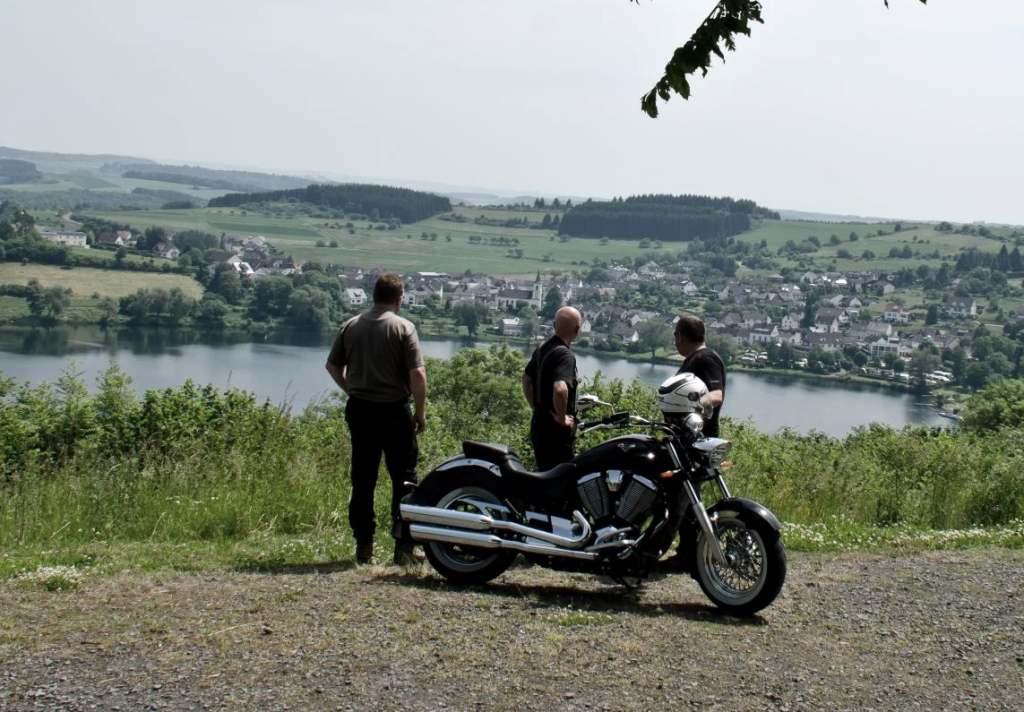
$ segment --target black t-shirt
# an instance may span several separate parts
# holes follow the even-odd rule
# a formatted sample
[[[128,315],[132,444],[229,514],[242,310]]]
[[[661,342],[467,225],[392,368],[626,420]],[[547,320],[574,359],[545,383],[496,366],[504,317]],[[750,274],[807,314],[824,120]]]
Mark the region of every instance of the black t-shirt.
[[[576,415],[577,377],[575,356],[564,342],[557,336],[553,336],[548,340],[537,347],[525,369],[525,374],[530,377],[533,384],[535,408],[535,413],[554,412],[553,395],[554,382],[564,381],[568,387],[567,415]]]
[[[726,377],[724,363],[718,354],[708,348],[704,348],[697,351],[684,361],[678,373],[688,372],[692,373],[704,382],[709,391],[721,390],[724,398],[726,387]],[[715,408],[711,417],[705,420],[704,435],[711,437],[719,437],[719,418],[721,406]]]

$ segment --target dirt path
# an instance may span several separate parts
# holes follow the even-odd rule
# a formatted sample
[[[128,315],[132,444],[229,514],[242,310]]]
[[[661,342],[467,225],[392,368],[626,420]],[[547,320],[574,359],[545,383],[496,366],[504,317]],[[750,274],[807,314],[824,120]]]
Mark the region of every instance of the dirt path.
[[[662,578],[627,596],[590,578],[517,567],[486,588],[454,590],[426,568],[406,573],[392,566],[262,574],[141,575],[91,579],[75,593],[55,594],[0,582],[0,710],[179,710],[244,707],[256,710],[682,710],[1024,710],[1024,550],[971,550],[898,558],[793,556],[784,595],[761,616],[747,621],[724,617],[708,606],[695,582],[681,577]]]

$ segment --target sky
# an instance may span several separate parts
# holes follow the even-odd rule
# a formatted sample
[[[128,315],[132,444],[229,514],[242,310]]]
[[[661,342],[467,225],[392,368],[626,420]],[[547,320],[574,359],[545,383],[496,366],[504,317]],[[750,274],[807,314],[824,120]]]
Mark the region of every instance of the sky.
[[[654,121],[640,111],[640,97],[654,85],[675,48],[682,45],[715,4],[713,0],[330,0],[0,0],[0,145],[38,151],[123,154],[175,163],[369,179],[384,183],[422,181],[474,190],[537,195],[610,197],[649,193],[686,193],[747,198],[774,209],[905,219],[1024,224],[1024,78],[1024,2],[1014,0],[891,0],[888,11],[881,0],[762,0],[764,21],[702,79],[694,79],[690,102],[674,96]]]

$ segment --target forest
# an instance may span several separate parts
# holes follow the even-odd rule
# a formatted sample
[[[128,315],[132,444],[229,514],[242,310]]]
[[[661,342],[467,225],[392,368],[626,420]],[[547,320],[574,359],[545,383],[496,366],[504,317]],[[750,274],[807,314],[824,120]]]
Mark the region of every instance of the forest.
[[[756,205],[753,201],[690,195],[642,195],[603,201],[589,200],[574,207],[565,213],[559,227],[559,234],[580,237],[606,237],[616,239],[651,239],[663,241],[690,241],[696,239],[715,239],[737,235],[750,229],[758,218],[778,219],[778,214]]]
[[[313,181],[307,179],[289,176],[246,171],[210,169],[199,166],[182,166],[155,164],[126,165],[118,163],[104,164],[101,170],[105,172],[116,172],[124,178],[141,179],[223,190],[241,191],[285,190],[305,187]]]
[[[4,159],[0,158],[0,184],[5,184],[35,183],[42,180],[44,176],[41,172],[37,170],[35,164],[30,162],[14,159]]]
[[[341,209],[346,213],[368,214],[384,220],[396,218],[405,223],[416,222],[444,212],[450,212],[452,208],[450,200],[446,197],[409,189],[367,184],[314,184],[302,189],[264,192],[231,194],[212,199],[209,203],[209,207],[238,207],[245,204],[263,202],[301,202]]]

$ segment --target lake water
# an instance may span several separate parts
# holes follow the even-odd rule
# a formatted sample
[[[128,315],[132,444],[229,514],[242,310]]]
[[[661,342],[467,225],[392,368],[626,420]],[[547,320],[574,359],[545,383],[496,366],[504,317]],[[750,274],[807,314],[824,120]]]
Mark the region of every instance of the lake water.
[[[253,342],[238,335],[185,331],[126,329],[105,331],[97,327],[59,327],[51,329],[0,329],[0,372],[21,382],[55,381],[73,362],[89,385],[115,360],[139,391],[177,386],[189,378],[201,384],[209,383],[219,388],[236,387],[278,404],[287,403],[299,411],[315,398],[329,394],[334,387],[324,365],[331,338],[305,334],[269,334],[264,341]],[[877,421],[898,428],[904,425],[946,425],[950,422],[919,401],[921,397],[866,385],[854,385],[793,377],[732,372],[728,376],[727,397],[723,413],[735,419],[751,421],[760,429],[771,433],[786,426],[804,434],[814,430],[840,438],[859,425]],[[677,367],[577,354],[580,377],[591,377],[598,371],[608,378],[639,379],[655,386],[674,373]],[[450,340],[423,340],[424,355],[446,358],[473,342]]]

